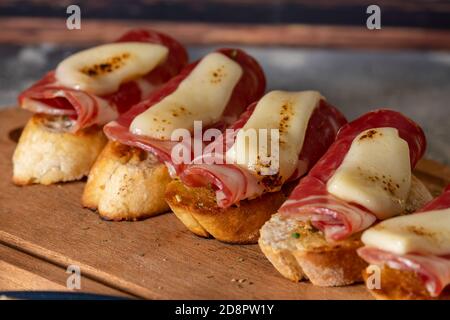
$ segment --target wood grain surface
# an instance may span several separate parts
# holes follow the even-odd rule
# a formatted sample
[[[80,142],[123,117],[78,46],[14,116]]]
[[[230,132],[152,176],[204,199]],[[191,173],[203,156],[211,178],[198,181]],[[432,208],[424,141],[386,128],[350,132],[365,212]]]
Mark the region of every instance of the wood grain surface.
[[[0,291],[7,291],[30,290],[37,291],[45,289],[51,291],[68,291],[66,284],[69,275],[64,268],[44,260],[23,252],[19,249],[17,249],[0,243]],[[132,298],[133,296],[112,288],[101,283],[85,277],[82,281],[81,286],[82,291],[99,294]]]
[[[291,46],[342,48],[408,49],[450,50],[450,31],[417,28],[387,27],[380,30],[369,31],[364,25],[358,26],[341,26],[319,25],[285,24],[270,25],[260,24],[215,24],[192,22],[187,23],[171,22],[150,22],[138,20],[97,20],[83,19],[81,30],[67,30],[64,19],[52,18],[41,18],[1,17],[0,22],[0,43],[13,44],[31,44],[54,43],[67,46],[96,44],[115,40],[117,36],[132,28],[149,28],[164,32],[188,45],[211,44],[279,45]]]
[[[154,299],[371,299],[362,284],[339,288],[323,288],[313,286],[306,282],[293,283],[283,278],[265,258],[256,245],[247,246],[227,245],[217,241],[198,238],[185,229],[172,213],[165,214],[140,222],[122,222],[118,223],[102,221],[94,212],[81,208],[80,204],[83,182],[44,186],[16,187],[11,182],[11,158],[21,128],[29,116],[27,112],[16,109],[7,109],[0,112],[0,244],[0,289],[63,290],[67,275],[65,271],[67,266],[75,264],[81,267],[82,279],[82,291],[121,295],[126,294],[138,297]],[[422,161],[416,173],[424,180],[436,196],[450,180],[450,169],[433,161]]]

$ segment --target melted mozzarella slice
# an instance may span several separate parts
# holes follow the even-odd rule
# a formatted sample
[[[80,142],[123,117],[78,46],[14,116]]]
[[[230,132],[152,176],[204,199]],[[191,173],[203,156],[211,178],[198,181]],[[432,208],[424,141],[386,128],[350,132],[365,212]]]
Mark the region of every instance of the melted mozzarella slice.
[[[342,163],[328,182],[327,187],[328,192],[345,201],[356,203],[368,209],[376,215],[378,219],[385,219],[403,213],[405,209],[406,201],[410,189],[411,179],[411,172],[408,143],[399,137],[397,128],[375,128],[364,131],[356,137]]]
[[[102,45],[85,50],[72,55],[61,62],[56,69],[56,77],[61,84],[67,87],[85,91],[97,95],[103,95],[115,92],[122,83],[139,78],[150,72],[167,58],[168,50],[165,46],[154,44],[138,42],[123,42]]]
[[[274,185],[280,185],[290,177],[298,167],[298,157],[302,149],[309,120],[315,108],[323,97],[319,92],[313,91],[292,92],[280,91],[272,91],[261,98],[252,114],[242,129],[238,132],[235,143],[227,152],[227,162],[240,165],[260,176],[278,174]],[[275,135],[270,135],[273,128]]]
[[[236,85],[241,77],[243,71],[240,65],[226,56],[220,53],[211,53],[202,59],[190,74],[183,80],[175,91],[147,110],[135,118],[131,124],[130,129],[134,134],[144,135],[163,140],[167,140],[171,138],[171,133],[176,129],[186,129],[192,131],[194,127],[194,121],[202,121],[203,127],[214,124],[219,121]]]
[[[410,215],[392,218],[382,222],[364,232],[362,236],[362,240],[365,245],[378,248],[387,251],[398,254],[417,253],[439,255],[450,255],[450,209],[439,210],[419,213]]]

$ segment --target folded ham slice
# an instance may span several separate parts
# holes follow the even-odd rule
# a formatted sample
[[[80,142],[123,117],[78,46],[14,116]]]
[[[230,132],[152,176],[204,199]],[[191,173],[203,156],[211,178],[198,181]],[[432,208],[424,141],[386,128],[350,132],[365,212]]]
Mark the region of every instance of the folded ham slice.
[[[250,170],[246,167],[235,163],[226,162],[225,155],[235,140],[237,135],[254,113],[257,103],[252,104],[240,118],[230,129],[235,129],[229,134],[224,134],[214,143],[223,143],[224,155],[216,154],[212,156],[207,149],[214,150],[215,144],[209,145],[200,159],[194,159],[193,163],[184,170],[180,176],[181,180],[187,185],[193,187],[199,187],[212,186],[216,194],[217,205],[222,208],[226,208],[245,199],[253,199],[265,193],[279,191],[285,182],[296,180],[307,172],[325,152],[334,140],[339,128],[346,123],[346,118],[323,98],[320,98],[309,116],[305,116],[301,111],[294,113],[294,117],[307,117],[306,121],[307,125],[305,134],[301,140],[303,144],[299,152],[294,159],[287,159],[287,162],[297,163],[296,168],[289,177],[281,177],[279,172],[272,175],[262,175]],[[277,117],[276,104],[272,99],[273,106],[267,104],[268,110],[259,110],[263,113],[274,113],[273,117]],[[290,95],[298,93],[281,92],[277,95],[282,98],[284,94],[288,101]],[[209,161],[212,157],[221,158],[221,161]],[[282,127],[284,115],[279,120]],[[270,92],[261,101],[266,98],[274,92]],[[302,92],[308,94],[311,92]]]
[[[370,210],[358,204],[345,201],[329,193],[327,183],[342,163],[354,140],[359,134],[371,128],[390,127],[397,129],[400,137],[408,143],[410,160],[412,169],[424,153],[426,146],[425,136],[421,128],[411,120],[399,113],[391,110],[383,109],[370,112],[342,127],[337,136],[335,141],[325,154],[311,170],[307,176],[301,180],[298,186],[294,189],[289,198],[279,209],[279,213],[283,216],[294,217],[301,221],[310,222],[315,227],[324,232],[326,239],[330,241],[343,240],[351,235],[367,228],[375,222],[377,218]]]
[[[22,108],[38,113],[66,116],[75,121],[70,131],[75,132],[95,124],[102,125],[117,118],[117,116],[125,112],[132,106],[146,98],[159,86],[177,74],[187,64],[187,53],[182,45],[168,36],[154,31],[140,30],[132,30],[121,37],[114,43],[133,42],[141,42],[162,45],[168,49],[167,58],[147,74],[138,79],[122,83],[116,92],[101,96],[86,91],[78,90],[62,85],[55,75],[54,71],[50,72],[39,81],[21,93],[18,99]]]
[[[393,253],[373,247],[368,246],[358,249],[358,254],[366,261],[371,264],[378,265],[386,265],[391,268],[415,272],[420,276],[426,288],[432,297],[437,297],[450,282],[450,256],[439,256],[428,254],[418,254],[413,252],[405,254],[397,254]],[[450,184],[446,189],[443,194],[430,202],[418,211],[424,214],[430,211],[446,209],[450,208]]]
[[[143,113],[174,93],[188,76],[193,72],[201,60],[199,60],[189,65],[182,70],[179,75],[173,78],[163,86],[157,90],[147,99],[134,106],[127,112],[122,115],[115,121],[110,122],[104,127],[104,131],[110,140],[114,140],[126,145],[134,146],[153,153],[161,162],[166,164],[170,173],[173,177],[177,176],[186,165],[182,163],[173,163],[171,155],[172,148],[179,142],[159,139],[145,135],[133,133],[130,126],[135,118]],[[266,84],[265,76],[263,71],[257,61],[243,51],[238,49],[225,48],[215,51],[231,59],[241,67],[242,74],[233,89],[228,101],[223,110],[220,120],[203,128],[204,130],[210,128],[216,128],[222,130],[226,128],[236,120],[250,103],[260,98],[264,92]]]
[[[450,208],[450,185],[448,185],[444,190],[442,194],[430,202],[419,210],[416,212],[425,212],[434,210],[438,210]]]

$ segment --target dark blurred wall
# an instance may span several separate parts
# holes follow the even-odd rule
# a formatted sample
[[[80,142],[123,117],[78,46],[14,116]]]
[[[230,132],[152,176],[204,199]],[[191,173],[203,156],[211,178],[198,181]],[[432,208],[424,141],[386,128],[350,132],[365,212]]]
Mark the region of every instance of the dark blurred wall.
[[[186,21],[224,23],[262,23],[266,24],[289,23],[344,25],[358,25],[365,24],[367,5],[376,4],[382,8],[382,26],[402,26],[446,29],[450,29],[450,0],[396,0],[386,1],[340,0],[336,1],[324,0],[280,0],[276,1],[262,0],[203,0],[199,1],[177,0],[136,0],[132,1],[104,0],[57,1],[45,0],[24,1],[18,0],[0,0],[0,16],[29,16],[60,17],[65,16],[65,8],[71,4],[78,4],[81,8],[83,18],[160,20],[169,21]]]

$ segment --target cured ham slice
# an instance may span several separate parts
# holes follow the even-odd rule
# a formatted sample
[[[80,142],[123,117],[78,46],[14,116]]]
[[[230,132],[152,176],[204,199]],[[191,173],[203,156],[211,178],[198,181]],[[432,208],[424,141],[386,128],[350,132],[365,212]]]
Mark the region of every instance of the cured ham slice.
[[[184,163],[173,163],[171,155],[172,148],[179,142],[170,140],[170,134],[178,127],[173,127],[175,123],[192,132],[193,121],[203,119],[203,129],[212,128],[224,129],[236,120],[250,103],[260,98],[264,92],[266,83],[265,76],[257,61],[240,49],[225,49],[218,50],[202,59],[187,66],[182,72],[156,91],[147,99],[134,106],[115,121],[111,122],[104,127],[104,131],[109,138],[126,145],[134,146],[153,153],[159,160],[167,165],[172,176],[179,174],[184,167]],[[225,62],[231,69],[223,71]],[[192,90],[198,90],[197,94],[192,94]],[[228,79],[232,72],[234,79]],[[200,113],[196,108],[204,108]],[[218,68],[213,64],[220,62]],[[205,88],[200,86],[213,86]],[[224,101],[223,96],[227,96]]]
[[[66,116],[75,122],[69,131],[75,132],[95,124],[102,125],[114,119],[120,114],[124,113],[132,106],[146,98],[159,86],[177,74],[187,64],[187,54],[183,46],[168,36],[154,31],[138,30],[132,30],[121,37],[113,44],[123,44],[118,49],[124,51],[139,43],[157,45],[162,54],[154,56],[155,61],[141,60],[141,63],[150,64],[148,73],[137,77],[130,73],[124,77],[132,76],[132,80],[123,79],[116,91],[99,95],[87,88],[81,89],[76,86],[65,85],[65,79],[60,79],[57,72],[51,71],[39,81],[20,94],[18,99],[22,108],[38,113]],[[131,58],[127,56],[116,56],[111,57],[105,56],[105,61],[93,65],[94,67],[82,71],[90,76],[94,85],[100,72],[115,72],[126,63],[119,59]],[[101,48],[103,55],[108,54],[108,50],[118,50],[115,46],[111,48]],[[139,60],[134,68],[139,71]],[[137,48],[134,53],[143,52]],[[60,77],[67,75],[67,70]],[[151,53],[148,58],[152,58]],[[107,80],[111,81],[111,77]]]
[[[369,227],[378,219],[383,219],[381,215],[372,211],[367,207],[378,201],[368,201],[364,205],[341,198],[331,193],[328,184],[343,163],[355,142],[371,141],[372,135],[377,135],[379,139],[384,139],[382,135],[391,132],[388,128],[395,128],[396,145],[401,146],[402,141],[406,141],[409,152],[405,155],[397,150],[386,150],[375,155],[378,159],[379,165],[383,165],[383,160],[389,155],[390,159],[396,159],[397,155],[402,154],[407,163],[403,164],[402,170],[410,172],[424,153],[426,146],[425,136],[421,128],[411,120],[399,113],[391,110],[381,109],[366,114],[341,128],[334,142],[325,154],[293,191],[288,200],[279,208],[279,213],[283,216],[294,217],[300,221],[310,222],[316,228],[324,232],[326,239],[330,241],[342,240]],[[365,177],[369,183],[369,192],[372,197],[367,199],[371,200],[378,195],[374,193],[380,185],[382,192],[386,193],[393,198],[393,202],[397,202],[394,196],[400,184],[404,184],[407,192],[407,175],[398,183],[390,181],[385,175],[378,177],[375,172]],[[342,175],[339,191],[353,185],[359,190],[359,177],[352,175]],[[356,155],[345,163],[344,169],[351,170],[357,170],[364,169],[364,163]],[[356,196],[361,197],[366,195],[359,192]],[[374,128],[383,128],[383,130],[370,130]],[[373,159],[366,159],[365,161],[371,162]]]
[[[372,234],[367,244],[364,238],[365,234],[363,234],[363,242],[365,242],[366,246],[358,250],[358,254],[370,264],[379,265],[386,265],[390,268],[413,272],[419,275],[430,295],[434,297],[439,296],[442,291],[450,282],[450,249],[449,228],[443,225],[448,224],[448,221],[429,221],[425,224],[421,224],[417,222],[417,217],[424,215],[428,215],[430,220],[436,220],[439,214],[443,217],[450,215],[450,185],[442,195],[431,201],[416,213],[412,215],[385,221],[390,222],[390,226],[383,226],[386,230],[386,235],[369,230]],[[403,254],[395,253],[380,247],[375,246],[371,243],[377,244],[390,245],[392,236],[396,236],[397,243],[402,242],[410,243]],[[419,251],[418,248],[426,248],[423,243],[432,243],[433,249]],[[413,237],[401,229],[406,230],[414,231]],[[439,230],[431,228],[433,223],[439,226]],[[439,254],[433,254],[432,250],[439,250]],[[373,236],[384,237],[381,241]],[[404,223],[399,225],[400,220]],[[439,249],[434,248],[434,246],[439,247]]]
[[[425,212],[435,210],[447,209],[450,208],[450,185],[448,185],[440,196],[431,201],[426,205],[417,212]]]
[[[288,92],[274,91],[267,94],[257,103],[252,104],[248,109],[232,127],[233,131],[220,137],[217,142],[208,146],[206,151],[200,158],[194,159],[193,163],[184,170],[180,177],[185,184],[192,187],[212,186],[215,191],[218,207],[226,208],[245,199],[253,199],[265,193],[279,191],[285,182],[296,180],[307,172],[325,152],[334,140],[339,128],[346,123],[345,117],[334,107],[327,102],[318,92],[311,91],[299,92]],[[259,156],[254,154],[254,150],[248,150],[239,146],[238,139],[240,132],[245,133],[252,129],[275,129],[279,129],[280,138],[278,171],[262,173],[267,168]],[[253,156],[258,160],[253,163],[250,159],[243,165],[238,161],[238,157],[246,154],[249,159]],[[224,144],[222,154],[211,153],[220,142]],[[212,158],[218,160],[213,163]]]

